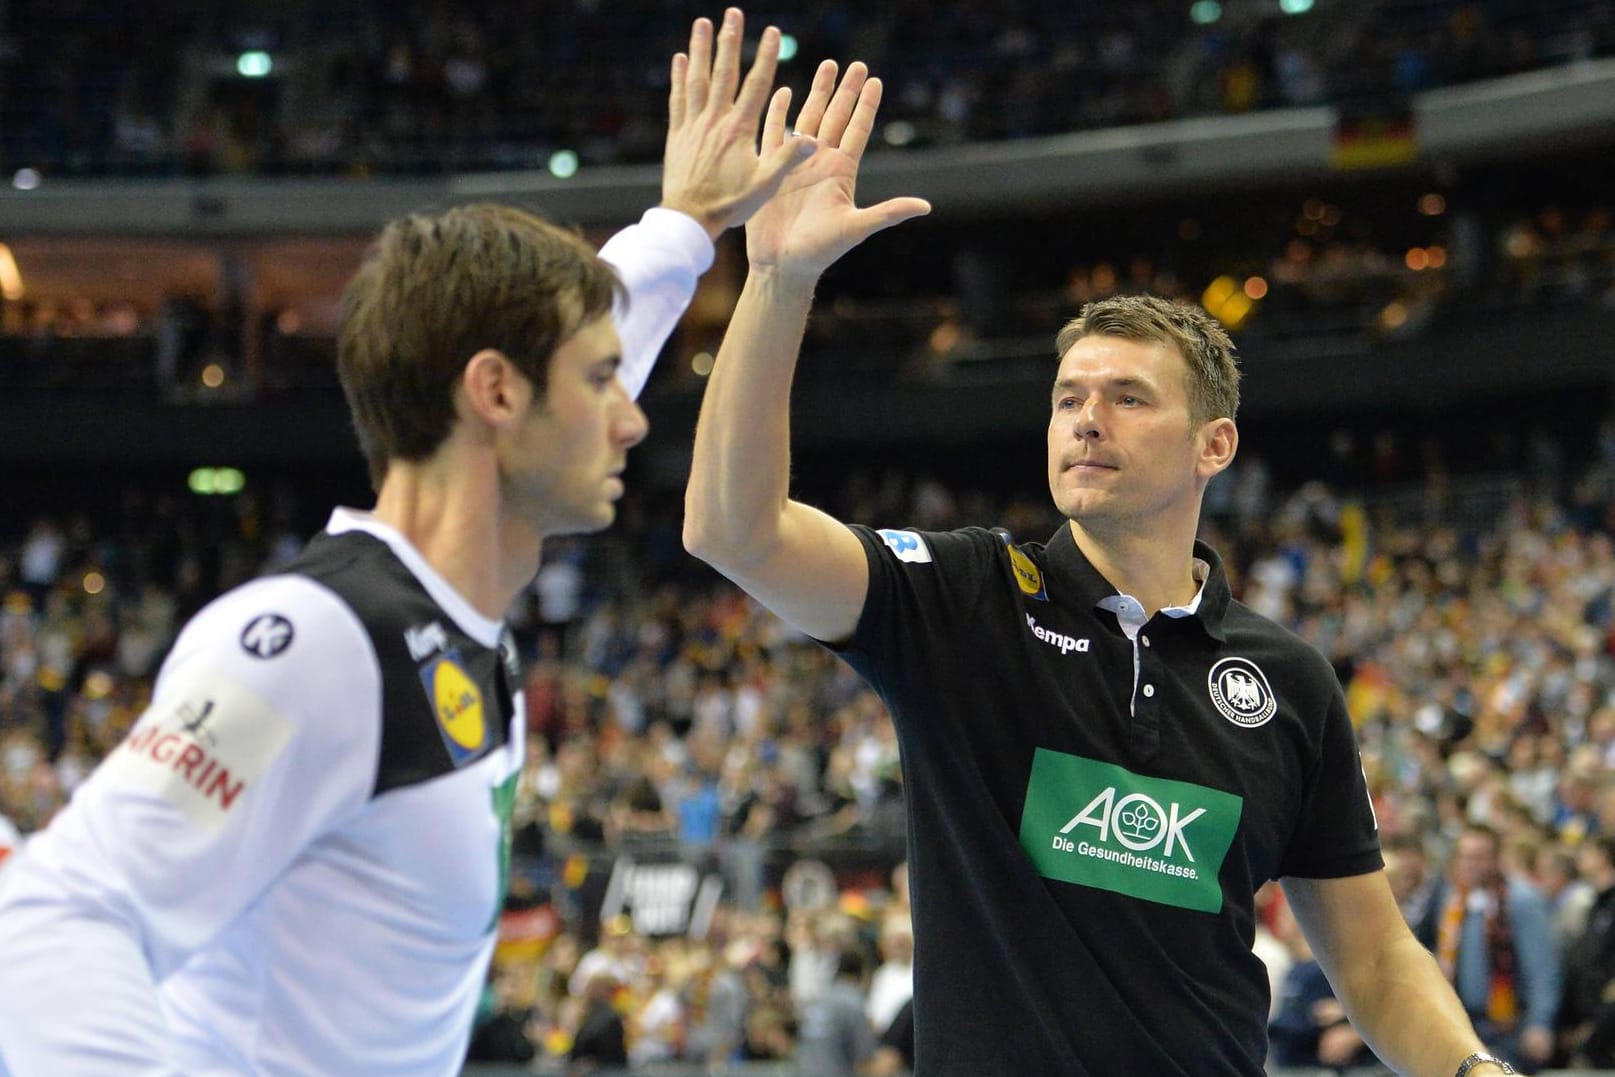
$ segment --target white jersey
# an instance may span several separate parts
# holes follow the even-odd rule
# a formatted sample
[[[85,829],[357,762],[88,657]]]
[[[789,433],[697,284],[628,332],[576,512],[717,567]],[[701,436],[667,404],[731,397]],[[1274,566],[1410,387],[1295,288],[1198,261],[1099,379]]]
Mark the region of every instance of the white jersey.
[[[284,572],[242,586],[211,603],[186,626],[159,674],[152,706],[59,816],[0,872],[0,1072],[19,1077],[89,1075],[453,1074],[459,1072],[491,953],[504,889],[509,817],[524,744],[516,673],[501,623],[480,616],[395,532],[360,513],[339,509],[322,535]],[[626,384],[637,390],[712,253],[704,231],[684,215],[657,210],[607,246],[632,295],[626,320],[618,311]]]

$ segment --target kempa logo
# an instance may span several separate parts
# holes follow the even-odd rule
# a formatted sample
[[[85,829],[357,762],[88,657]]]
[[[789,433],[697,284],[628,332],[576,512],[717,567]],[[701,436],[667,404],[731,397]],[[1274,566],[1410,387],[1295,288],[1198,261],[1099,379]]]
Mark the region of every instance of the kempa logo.
[[[291,622],[280,614],[268,613],[257,616],[246,625],[240,636],[240,644],[246,652],[260,659],[273,658],[285,650],[291,643],[294,637],[294,629]]]
[[[1242,800],[1238,796],[1190,783],[1138,775],[1111,764],[1041,748],[1034,755],[1019,837],[1021,846],[1041,874],[1050,879],[1106,890],[1169,905],[1215,913],[1223,907],[1219,872],[1234,838],[1242,812]]]
[[[1087,653],[1090,649],[1090,640],[1086,638],[1077,638],[1047,629],[1038,625],[1032,615],[1025,614],[1026,622],[1033,635],[1041,641],[1057,648],[1065,655],[1074,652]]]
[[[1208,688],[1211,700],[1224,717],[1234,724],[1247,728],[1254,728],[1266,724],[1276,714],[1276,700],[1266,677],[1255,663],[1242,657],[1230,657],[1218,661],[1208,673]]]

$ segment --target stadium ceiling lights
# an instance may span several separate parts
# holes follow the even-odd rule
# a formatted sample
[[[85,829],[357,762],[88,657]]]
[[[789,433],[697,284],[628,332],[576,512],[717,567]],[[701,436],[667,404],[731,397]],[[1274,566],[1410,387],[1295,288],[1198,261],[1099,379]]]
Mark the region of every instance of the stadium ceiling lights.
[[[563,149],[555,152],[549,157],[547,165],[549,172],[557,178],[566,179],[573,177],[578,171],[580,163],[578,155],[575,151],[568,149]]]
[[[192,493],[199,496],[231,496],[241,492],[245,485],[245,475],[238,469],[231,467],[204,467],[195,469],[188,476],[188,486]]]
[[[241,53],[237,58],[236,67],[237,71],[242,77],[255,79],[267,77],[273,71],[273,62],[269,53],[261,50],[249,50]]]

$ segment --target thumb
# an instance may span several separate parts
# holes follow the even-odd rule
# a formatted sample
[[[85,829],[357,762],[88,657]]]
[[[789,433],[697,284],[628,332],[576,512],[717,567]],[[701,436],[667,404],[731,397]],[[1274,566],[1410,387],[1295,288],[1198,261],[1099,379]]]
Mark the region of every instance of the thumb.
[[[857,229],[863,238],[911,219],[929,214],[932,208],[928,201],[915,197],[897,197],[857,211],[856,218]]]

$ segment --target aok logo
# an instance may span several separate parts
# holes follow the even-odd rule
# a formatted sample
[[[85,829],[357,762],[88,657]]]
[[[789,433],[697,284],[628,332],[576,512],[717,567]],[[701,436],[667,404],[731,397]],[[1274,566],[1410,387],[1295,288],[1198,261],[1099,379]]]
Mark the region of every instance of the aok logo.
[[[1188,909],[1215,912],[1222,908],[1221,870],[1238,831],[1243,801],[1238,795],[1188,782],[1137,774],[1113,764],[1038,747],[1033,756],[1019,834],[1020,846],[1039,873],[1048,879]]]
[[[1184,832],[1187,827],[1206,813],[1199,807],[1187,810],[1175,800],[1165,806],[1145,794],[1135,792],[1121,795],[1113,785],[1103,790],[1059,830],[1059,834],[1067,838],[1081,826],[1094,828],[1094,839],[1103,845],[1113,839],[1134,852],[1150,851],[1161,845],[1160,855],[1170,858],[1178,850],[1191,862],[1195,859]]]

